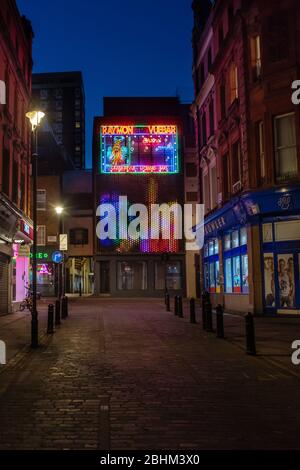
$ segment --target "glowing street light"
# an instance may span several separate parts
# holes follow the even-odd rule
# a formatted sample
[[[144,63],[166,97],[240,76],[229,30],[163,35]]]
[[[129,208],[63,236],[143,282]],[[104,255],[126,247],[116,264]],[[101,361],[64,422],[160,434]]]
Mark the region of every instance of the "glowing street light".
[[[33,234],[32,257],[32,309],[31,314],[32,318],[31,323],[31,345],[34,349],[38,347],[38,314],[36,306],[37,300],[37,169],[38,147],[37,134],[39,125],[45,114],[45,113],[37,109],[26,112],[26,117],[30,120],[32,131],[32,149],[33,149],[31,161],[32,161],[32,171],[33,183],[32,187],[33,197]]]

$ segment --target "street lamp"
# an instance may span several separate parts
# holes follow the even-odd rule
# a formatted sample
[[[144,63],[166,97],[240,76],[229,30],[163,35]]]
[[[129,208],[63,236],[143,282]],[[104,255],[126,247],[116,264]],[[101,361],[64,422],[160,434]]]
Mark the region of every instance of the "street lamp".
[[[33,149],[31,163],[32,161],[32,174],[33,182],[32,186],[33,198],[33,235],[32,258],[32,309],[31,314],[32,318],[31,323],[31,345],[34,349],[38,347],[38,314],[36,306],[37,302],[37,171],[38,145],[37,134],[38,126],[45,115],[46,114],[39,110],[33,110],[25,114],[30,121],[32,130],[32,147]]]
[[[62,297],[63,298],[65,294],[65,262],[64,251],[63,254],[62,264],[61,273],[61,284],[59,287],[58,297]],[[55,206],[55,211],[58,216],[61,216],[60,225],[60,233],[64,234],[64,221],[63,216],[64,208],[61,206]]]

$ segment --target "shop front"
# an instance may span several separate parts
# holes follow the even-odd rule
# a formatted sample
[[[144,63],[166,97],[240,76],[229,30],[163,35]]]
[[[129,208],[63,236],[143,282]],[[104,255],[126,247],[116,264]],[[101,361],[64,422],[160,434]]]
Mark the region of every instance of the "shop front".
[[[17,231],[14,237],[13,250],[13,257],[11,261],[11,284],[12,291],[11,293],[12,305],[13,311],[17,309],[20,302],[27,296],[30,283],[29,275],[30,271],[30,248],[33,237],[33,229],[31,221],[23,219],[20,219],[18,223]]]
[[[116,297],[163,297],[166,287],[170,294],[182,295],[185,291],[185,280],[184,276],[185,268],[183,255],[170,255],[167,259],[163,259],[163,255],[157,256],[148,255],[130,256],[118,256],[107,257],[103,256],[96,258],[95,267],[95,295],[110,295]]]
[[[254,192],[248,192],[233,200],[221,209],[205,220],[205,243],[203,251],[203,287],[210,293],[214,305],[221,303],[227,311],[242,312],[252,311],[257,314],[300,314],[300,186],[294,186]]]
[[[59,278],[59,266],[57,263],[53,262],[52,255],[56,250],[52,248],[46,247],[39,247],[37,254],[37,292],[43,297],[52,297],[56,296],[58,292]],[[32,272],[30,275],[30,280],[32,280]],[[32,252],[29,257],[32,259]]]

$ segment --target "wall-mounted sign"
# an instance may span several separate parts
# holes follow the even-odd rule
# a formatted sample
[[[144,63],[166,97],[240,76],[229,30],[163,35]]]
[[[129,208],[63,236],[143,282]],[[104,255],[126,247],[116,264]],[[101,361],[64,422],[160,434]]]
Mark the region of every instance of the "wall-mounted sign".
[[[60,251],[67,251],[68,249],[68,235],[66,234],[60,234],[59,237],[59,247]]]
[[[100,157],[100,172],[106,174],[126,173],[133,174],[142,174],[157,173],[166,174],[179,172],[178,149],[178,133],[176,125],[109,125],[107,126],[101,126],[100,135],[100,144],[101,148]]]

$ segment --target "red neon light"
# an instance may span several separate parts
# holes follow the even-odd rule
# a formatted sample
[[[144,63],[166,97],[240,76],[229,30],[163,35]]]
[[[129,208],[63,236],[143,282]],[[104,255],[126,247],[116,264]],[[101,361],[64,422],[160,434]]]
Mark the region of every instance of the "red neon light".
[[[167,165],[141,165],[137,166],[131,165],[126,166],[124,165],[113,165],[110,167],[110,171],[114,173],[116,172],[119,173],[153,173],[151,172],[160,173],[165,173],[169,171]]]

